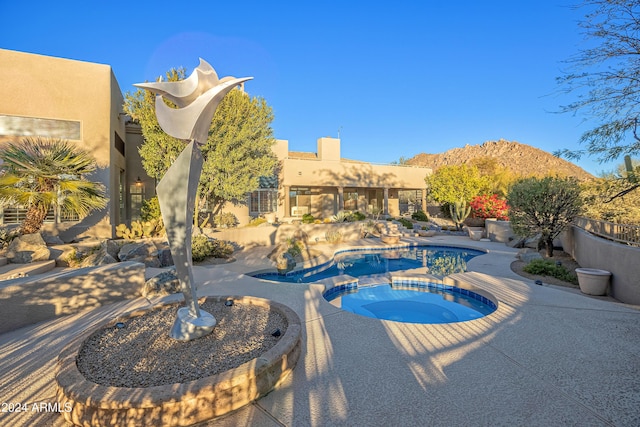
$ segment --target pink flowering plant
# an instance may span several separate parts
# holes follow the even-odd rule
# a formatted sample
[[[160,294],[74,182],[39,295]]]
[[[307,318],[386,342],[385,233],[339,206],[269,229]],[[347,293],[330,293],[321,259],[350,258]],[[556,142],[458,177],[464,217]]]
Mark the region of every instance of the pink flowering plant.
[[[495,218],[499,220],[508,220],[508,212],[509,208],[507,204],[506,200],[500,198],[495,194],[491,195],[482,195],[476,196],[470,203],[471,211],[473,218]]]

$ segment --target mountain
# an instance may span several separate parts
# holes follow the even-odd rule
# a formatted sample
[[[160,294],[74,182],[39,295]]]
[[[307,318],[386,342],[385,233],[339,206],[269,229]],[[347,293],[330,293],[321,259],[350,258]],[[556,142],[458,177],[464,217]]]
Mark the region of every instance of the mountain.
[[[431,167],[434,171],[442,166],[449,165],[470,164],[474,161],[485,158],[495,159],[496,164],[507,168],[517,175],[526,176],[542,176],[550,174],[557,174],[563,176],[572,176],[582,180],[594,178],[591,174],[573,163],[554,156],[547,152],[528,145],[513,141],[501,140],[497,141],[488,141],[478,145],[466,145],[461,148],[455,148],[439,154],[431,154],[421,153],[407,160],[406,164]]]

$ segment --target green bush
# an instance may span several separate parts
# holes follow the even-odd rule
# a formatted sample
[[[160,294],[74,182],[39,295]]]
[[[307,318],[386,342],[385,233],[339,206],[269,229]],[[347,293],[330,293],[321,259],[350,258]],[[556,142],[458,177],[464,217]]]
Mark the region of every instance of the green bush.
[[[325,233],[325,238],[328,243],[337,243],[343,240],[343,234],[338,230],[332,230],[334,231],[329,231]]]
[[[314,223],[315,218],[314,217],[314,216],[308,213],[307,213],[302,216],[302,223],[309,224]]]
[[[349,221],[352,222],[357,221],[361,221],[366,219],[366,215],[358,211],[354,211],[350,216]]]
[[[141,210],[140,217],[143,222],[149,221],[161,218],[161,214],[159,202],[158,198],[159,197],[155,196],[148,200],[143,200],[141,206]]]
[[[423,222],[429,221],[429,218],[427,214],[422,210],[417,210],[419,211],[415,212],[410,216],[415,220],[420,221],[425,221]]]
[[[413,229],[413,225],[415,225],[410,221],[404,218],[399,218],[398,220],[405,228],[409,229]]]
[[[562,265],[557,265],[554,261],[542,259],[536,259],[527,264],[523,269],[526,272],[531,274],[547,276],[553,277],[563,281],[578,285],[578,280],[576,275],[568,270]]]
[[[233,253],[233,246],[228,242],[221,240],[208,238],[206,235],[199,234],[192,237],[192,260],[195,262],[199,262],[209,257],[218,258],[226,258]]]
[[[238,220],[234,214],[230,212],[226,212],[215,216],[214,222],[217,227],[224,228],[230,228],[234,227],[238,224]]]
[[[248,224],[247,226],[254,227],[256,227],[262,224],[267,222],[268,221],[264,218],[258,217],[257,218],[253,218]]]

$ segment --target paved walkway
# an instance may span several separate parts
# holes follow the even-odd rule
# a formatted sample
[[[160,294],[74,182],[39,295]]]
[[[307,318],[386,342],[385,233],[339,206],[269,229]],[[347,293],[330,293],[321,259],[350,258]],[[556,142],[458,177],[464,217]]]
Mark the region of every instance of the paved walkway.
[[[202,424],[206,426],[398,426],[497,426],[639,426],[640,421],[640,308],[627,306],[605,297],[588,297],[573,289],[536,285],[510,271],[516,250],[494,242],[475,242],[463,237],[438,236],[422,240],[435,244],[457,244],[488,249],[489,253],[470,260],[465,279],[492,292],[500,301],[497,312],[476,321],[442,325],[405,324],[362,317],[338,309],[321,298],[322,286],[264,282],[241,274],[269,266],[264,260],[268,249],[256,248],[238,254],[236,263],[194,268],[202,295],[253,295],[282,302],[296,311],[305,325],[303,352],[295,370],[274,392],[230,415]],[[0,413],[0,426],[65,425],[56,414],[32,411],[33,403],[55,401],[54,367],[57,355],[70,337],[104,319],[152,302],[140,298],[0,335],[0,401],[30,404],[28,413]]]

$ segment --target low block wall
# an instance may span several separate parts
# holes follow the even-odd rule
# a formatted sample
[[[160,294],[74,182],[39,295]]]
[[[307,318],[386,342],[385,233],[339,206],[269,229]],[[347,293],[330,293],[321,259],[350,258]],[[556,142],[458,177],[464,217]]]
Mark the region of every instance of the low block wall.
[[[122,262],[98,267],[81,268],[67,271],[42,278],[27,277],[5,281],[0,286],[0,334],[46,320],[80,312],[84,310],[123,300],[139,297],[144,284],[144,264],[135,262]]]
[[[493,219],[486,219],[485,224],[486,235],[491,241],[498,242],[507,243],[514,234],[509,221],[505,221]]]
[[[622,302],[630,304],[640,304],[640,248],[634,247],[613,242],[593,235],[575,226],[571,226],[562,234],[561,238],[564,251],[568,253],[584,268],[593,268],[606,270],[612,272],[610,291],[611,296]]]
[[[319,241],[325,241],[326,232],[338,230],[343,234],[344,241],[354,240],[360,238],[361,229],[363,222],[351,222],[349,223],[311,224],[285,224],[274,226],[248,227],[229,229],[209,234],[212,238],[231,241],[245,247],[258,246],[275,245],[286,241],[286,239],[294,236],[298,231],[302,231],[308,235],[310,244]]]

